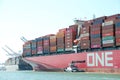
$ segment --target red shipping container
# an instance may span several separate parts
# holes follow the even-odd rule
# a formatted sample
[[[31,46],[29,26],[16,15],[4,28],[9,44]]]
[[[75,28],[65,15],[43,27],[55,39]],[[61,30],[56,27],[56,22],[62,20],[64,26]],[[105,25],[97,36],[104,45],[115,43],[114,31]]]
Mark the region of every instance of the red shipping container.
[[[79,48],[84,49],[90,49],[90,46],[82,46]]]
[[[37,49],[37,54],[42,54],[43,52],[43,47],[42,46],[38,46]]]
[[[116,46],[120,46],[120,42],[116,42]]]
[[[116,38],[116,42],[119,43],[120,43],[120,38]]]
[[[120,31],[120,27],[115,27],[115,31]]]
[[[93,22],[93,20],[87,20],[89,21],[85,21],[83,25],[84,27],[91,26]]]
[[[43,45],[43,42],[42,41],[38,41],[37,43],[37,47],[39,45]]]
[[[100,40],[99,42],[91,42],[91,45],[100,45],[101,44]]]
[[[43,46],[49,46],[49,42],[44,42]]]
[[[96,31],[92,31],[89,33],[94,34],[100,34],[102,32],[99,30],[94,30]]]
[[[112,32],[110,33],[104,33],[103,32],[102,37],[110,36],[114,36],[114,33]]]
[[[83,40],[85,41],[81,41],[80,44],[82,46],[89,46],[90,44],[90,40]]]
[[[101,28],[97,27],[99,28],[91,28],[90,32],[91,30],[91,32],[94,31],[98,31],[99,29],[99,32]]]
[[[77,33],[78,25],[72,25],[68,27],[71,29],[73,29],[73,30],[76,36]]]
[[[116,34],[115,36],[116,38],[120,38],[120,34]]]
[[[102,28],[91,28],[90,31],[90,33],[94,32],[93,33],[97,31],[99,31],[100,33],[101,29]]]
[[[56,42],[52,43],[50,43],[50,46],[56,46]]]
[[[114,45],[114,43],[111,43],[107,44],[103,44],[103,47],[113,47]]]
[[[64,44],[60,44],[62,45],[57,45],[57,50],[59,48],[63,48],[64,50]]]
[[[82,41],[87,40],[89,40],[89,36],[85,36],[87,37],[82,37],[81,39]]]
[[[102,27],[102,30],[113,29],[114,27],[114,25],[110,25]]]
[[[36,50],[32,50],[32,54],[36,54]]]
[[[91,45],[91,48],[101,48],[101,45],[99,44],[95,45]]]
[[[107,33],[113,33],[115,31],[113,29],[109,29],[107,30],[102,30],[102,34]]]
[[[96,42],[96,41],[100,42],[101,40],[101,38],[91,38],[91,42]]]
[[[115,31],[116,36],[118,34],[120,34],[120,29],[119,31]]]
[[[118,15],[120,14],[116,14],[114,15],[108,16],[106,20],[105,18],[105,21],[116,20]]]

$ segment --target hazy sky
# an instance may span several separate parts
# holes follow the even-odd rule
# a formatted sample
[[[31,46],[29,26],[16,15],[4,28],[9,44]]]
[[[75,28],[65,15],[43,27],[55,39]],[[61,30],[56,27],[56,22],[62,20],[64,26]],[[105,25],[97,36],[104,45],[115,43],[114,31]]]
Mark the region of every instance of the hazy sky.
[[[28,40],[32,39],[48,34],[52,33],[56,33],[58,30],[58,29],[67,27],[70,25],[74,24],[73,20],[75,19],[73,18],[84,19],[87,17],[87,19],[92,19],[94,13],[97,16],[95,17],[105,16],[105,15],[107,16],[120,13],[120,0],[0,0],[0,39],[0,62],[2,62],[6,59],[6,55],[7,53],[1,49],[1,47],[4,47],[5,49],[5,45],[7,45],[16,52],[20,51],[21,50],[22,52],[22,47],[23,43],[20,39],[21,36],[23,36],[27,38]],[[9,49],[8,51],[10,52]]]

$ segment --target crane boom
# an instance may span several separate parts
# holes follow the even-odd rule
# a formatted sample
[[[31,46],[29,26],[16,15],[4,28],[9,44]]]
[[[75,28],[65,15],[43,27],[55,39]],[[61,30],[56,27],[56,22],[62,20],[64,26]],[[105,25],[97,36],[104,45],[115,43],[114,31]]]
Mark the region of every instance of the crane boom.
[[[2,48],[8,55],[13,56],[14,56],[14,55],[10,53],[5,49],[2,47]]]
[[[4,46],[11,51],[15,56],[19,56],[21,54],[18,54],[11,49],[11,48],[6,45]]]
[[[26,38],[22,36],[20,39],[24,42],[27,42],[28,40]]]

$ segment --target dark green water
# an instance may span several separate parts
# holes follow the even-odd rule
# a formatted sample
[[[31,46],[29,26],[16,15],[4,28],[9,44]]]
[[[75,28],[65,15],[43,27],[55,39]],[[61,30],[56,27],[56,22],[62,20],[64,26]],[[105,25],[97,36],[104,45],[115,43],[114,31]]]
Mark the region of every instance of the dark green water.
[[[69,73],[65,72],[39,72],[27,71],[23,71],[9,72],[5,72],[1,71],[0,74],[0,80],[120,80],[120,74],[102,74],[98,73],[100,74],[96,73],[75,73],[67,72]]]

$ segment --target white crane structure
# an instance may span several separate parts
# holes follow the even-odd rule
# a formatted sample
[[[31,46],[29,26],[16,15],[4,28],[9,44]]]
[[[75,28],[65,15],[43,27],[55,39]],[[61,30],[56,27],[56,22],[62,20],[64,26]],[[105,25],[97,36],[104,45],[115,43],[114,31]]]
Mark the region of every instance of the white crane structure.
[[[11,56],[11,57],[20,57],[21,56],[21,54],[16,53],[15,51],[14,51],[9,47],[7,45],[4,46],[7,48],[8,50],[5,49],[5,48],[2,47],[2,48],[5,52],[7,52],[8,56]],[[9,51],[11,51],[10,53]],[[9,50],[9,51],[8,51]]]
[[[24,43],[28,41],[25,37],[21,36],[23,37],[20,38]]]

